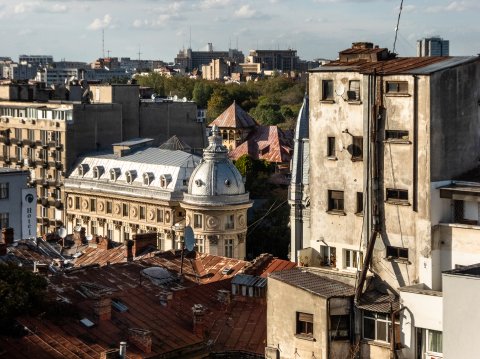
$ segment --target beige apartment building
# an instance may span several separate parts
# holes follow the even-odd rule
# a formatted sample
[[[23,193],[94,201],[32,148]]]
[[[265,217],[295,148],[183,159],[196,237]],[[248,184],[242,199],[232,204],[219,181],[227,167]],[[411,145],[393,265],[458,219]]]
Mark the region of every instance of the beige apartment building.
[[[316,267],[317,273],[355,286],[355,328],[352,340],[361,358],[388,358],[397,356],[404,358],[443,358],[442,336],[456,334],[444,332],[442,321],[442,271],[480,262],[480,246],[475,242],[480,226],[478,191],[480,187],[478,163],[480,148],[478,117],[478,99],[480,79],[480,61],[478,57],[446,57],[402,58],[370,43],[354,43],[352,48],[340,52],[338,59],[311,71],[309,82],[309,128],[297,136],[297,148],[304,148],[295,155],[291,190],[292,224],[291,258],[305,266]],[[308,166],[299,165],[308,160]]]

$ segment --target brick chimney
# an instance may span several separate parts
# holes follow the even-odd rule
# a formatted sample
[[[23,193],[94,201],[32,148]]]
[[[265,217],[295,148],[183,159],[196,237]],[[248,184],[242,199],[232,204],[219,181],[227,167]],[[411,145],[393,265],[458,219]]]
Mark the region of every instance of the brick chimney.
[[[204,337],[205,328],[204,317],[206,311],[204,306],[201,304],[194,304],[192,308],[193,318],[193,330],[194,334],[202,338]]]
[[[140,350],[147,354],[151,353],[152,347],[152,336],[150,331],[145,329],[137,328],[129,328],[128,332],[129,334],[128,338],[128,342],[134,345]]]
[[[152,246],[157,249],[157,234],[156,232],[150,233],[134,234],[133,237],[133,256],[137,256],[142,253],[145,248],[151,246]]]
[[[100,236],[97,236],[95,240],[97,243],[97,248],[107,250],[112,248],[112,244],[109,238]]]
[[[101,321],[110,320],[111,318],[111,298],[109,297],[101,297],[95,301],[93,308],[94,309],[94,313],[100,322]]]
[[[3,228],[2,231],[2,235],[3,244],[4,242],[7,246],[13,244],[14,240],[14,232],[13,228],[9,227],[10,228]]]

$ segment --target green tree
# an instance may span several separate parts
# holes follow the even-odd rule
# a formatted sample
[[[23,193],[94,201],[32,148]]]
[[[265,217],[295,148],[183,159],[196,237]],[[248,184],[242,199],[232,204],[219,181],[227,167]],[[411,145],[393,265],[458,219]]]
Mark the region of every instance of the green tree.
[[[235,161],[235,165],[243,177],[248,177],[252,172],[254,168],[254,161],[250,155],[246,154],[244,155],[243,155]]]
[[[209,121],[213,121],[216,118],[230,105],[232,101],[230,98],[228,93],[224,87],[219,87],[214,90],[213,93],[208,102],[207,109],[207,114]]]
[[[193,101],[197,104],[198,107],[202,108],[206,108],[209,100],[213,92],[213,87],[209,84],[202,81],[197,81],[194,86],[193,88],[192,97]]]

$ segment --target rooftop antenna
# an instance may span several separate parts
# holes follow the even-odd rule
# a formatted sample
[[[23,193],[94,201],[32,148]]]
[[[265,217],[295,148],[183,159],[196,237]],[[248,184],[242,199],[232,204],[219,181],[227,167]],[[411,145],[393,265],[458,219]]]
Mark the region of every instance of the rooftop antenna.
[[[191,43],[191,25],[189,28],[189,48],[191,49],[192,48]]]
[[[110,58],[110,52],[112,51],[108,50],[107,51],[107,57]]]
[[[403,6],[403,0],[401,0],[399,11],[396,28],[395,29],[395,35],[393,47],[393,52],[395,55],[396,51],[396,45],[398,32],[400,19]]]
[[[102,58],[105,58],[105,53],[104,38],[104,28],[102,28]]]
[[[229,51],[231,48],[231,37],[229,37]]]
[[[236,38],[236,48],[238,51],[238,35]]]
[[[140,63],[141,55],[142,54],[140,50],[141,50],[140,44],[139,46],[138,56],[138,60]]]

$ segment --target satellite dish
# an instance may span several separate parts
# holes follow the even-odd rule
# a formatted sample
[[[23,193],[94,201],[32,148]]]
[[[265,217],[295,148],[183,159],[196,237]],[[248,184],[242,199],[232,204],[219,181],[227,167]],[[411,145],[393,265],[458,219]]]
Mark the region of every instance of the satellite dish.
[[[86,238],[87,241],[91,241],[93,239],[93,235],[87,235]]]
[[[345,86],[342,84],[341,84],[335,89],[335,93],[339,96],[342,96],[344,94],[345,90]]]
[[[184,238],[185,246],[188,251],[192,251],[194,249],[195,243],[194,233],[192,227],[190,226],[186,226],[184,230]]]
[[[79,225],[75,227],[74,230],[76,232],[80,232],[82,229],[83,228]]]
[[[182,100],[183,102],[187,102],[187,98],[185,97],[183,97]]]
[[[57,232],[58,236],[63,239],[67,236],[67,231],[64,227],[60,227]]]
[[[178,100],[178,96],[176,95],[174,95],[173,100],[176,101]]]

